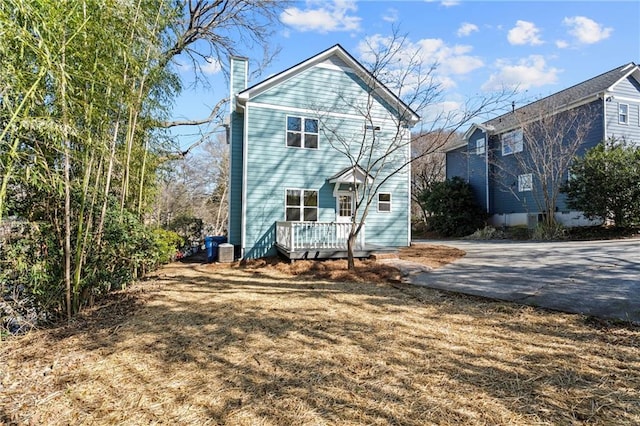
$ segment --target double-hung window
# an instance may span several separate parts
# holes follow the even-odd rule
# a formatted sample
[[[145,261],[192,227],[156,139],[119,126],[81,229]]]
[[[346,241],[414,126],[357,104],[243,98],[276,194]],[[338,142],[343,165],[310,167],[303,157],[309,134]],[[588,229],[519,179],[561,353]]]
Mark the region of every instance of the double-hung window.
[[[294,189],[286,189],[285,194],[285,221],[318,221],[318,191],[314,190]]]
[[[293,116],[288,116],[287,119],[286,146],[291,147],[314,149],[318,149],[318,120],[308,118]]]
[[[619,123],[622,124],[628,124],[628,111],[629,107],[628,104],[619,104]]]
[[[481,155],[485,153],[485,138],[484,136],[476,140],[475,145],[476,153],[477,155]]]
[[[533,181],[532,175],[533,174],[529,173],[527,174],[523,174],[518,176],[518,192],[532,191]]]
[[[510,132],[503,134],[501,138],[502,142],[502,155],[505,156],[517,153],[523,151],[523,130],[515,130]]]
[[[379,193],[378,196],[378,212],[391,212],[391,193]]]

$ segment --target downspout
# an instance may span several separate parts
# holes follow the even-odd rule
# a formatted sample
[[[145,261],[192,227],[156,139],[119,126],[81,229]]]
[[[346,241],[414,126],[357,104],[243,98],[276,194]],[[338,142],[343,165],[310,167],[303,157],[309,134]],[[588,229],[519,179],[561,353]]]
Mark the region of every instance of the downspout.
[[[245,256],[246,240],[246,210],[247,188],[247,169],[248,137],[247,133],[248,129],[248,106],[237,103],[238,105],[243,111],[244,122],[243,123],[242,161],[243,166],[242,169],[242,178],[241,201],[241,257],[243,260]]]
[[[606,92],[603,92],[602,96],[603,104],[603,142],[607,143],[606,142],[607,138],[607,123],[606,116],[607,112],[606,109],[607,99]]]

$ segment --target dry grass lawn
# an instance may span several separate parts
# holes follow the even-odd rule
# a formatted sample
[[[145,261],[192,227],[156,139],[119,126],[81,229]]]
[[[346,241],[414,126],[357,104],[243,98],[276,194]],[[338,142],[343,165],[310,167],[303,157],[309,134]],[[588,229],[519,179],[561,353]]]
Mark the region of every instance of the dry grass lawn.
[[[356,425],[490,424],[495,425],[570,424],[640,425],[640,330],[570,315],[449,294],[395,283],[335,281],[291,275],[275,266],[255,265],[249,268],[224,268],[211,265],[173,263],[145,281],[111,297],[108,303],[87,312],[72,325],[41,331],[0,343],[0,424],[103,424]]]

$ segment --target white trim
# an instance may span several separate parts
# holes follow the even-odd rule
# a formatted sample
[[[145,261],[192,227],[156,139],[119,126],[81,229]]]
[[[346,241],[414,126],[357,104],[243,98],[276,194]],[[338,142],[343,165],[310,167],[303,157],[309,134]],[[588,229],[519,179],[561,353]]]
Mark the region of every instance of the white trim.
[[[283,217],[283,221],[287,222],[286,211],[288,207],[287,202],[287,191],[301,191],[300,197],[301,199],[301,204],[297,206],[290,206],[300,208],[301,218],[299,221],[289,221],[290,222],[318,222],[320,217],[319,196],[319,189],[304,188],[284,187],[284,202]],[[304,218],[304,208],[306,207],[304,204],[304,191],[312,192],[316,192],[316,201],[317,205],[315,206],[316,210],[316,221],[306,221]]]
[[[247,184],[248,140],[249,105],[244,106],[243,141],[243,156],[242,160],[243,166],[242,174],[241,219],[241,257],[244,258],[246,246],[246,219],[247,191]]]
[[[618,102],[617,114],[618,118],[618,124],[628,125],[630,116],[629,111],[629,104],[625,103]],[[621,121],[620,118],[622,114],[621,113],[621,108],[622,106],[626,107],[626,112],[624,115],[625,117],[625,121]]]
[[[352,68],[350,68],[324,62],[322,63],[316,64],[314,67],[327,69],[337,71],[342,71],[353,74],[357,74],[356,73]]]
[[[531,192],[533,189],[533,177],[532,173],[528,173],[524,174],[518,175],[518,192]]]
[[[489,211],[489,202],[490,198],[489,191],[489,146],[488,148],[489,138],[488,133],[485,133],[485,175],[485,184],[486,208],[487,214]]]
[[[346,223],[343,221],[339,221],[338,218],[340,217],[345,218],[346,216],[340,216],[340,207],[339,200],[340,196],[347,196],[351,197],[351,216],[348,216],[350,218],[349,222],[351,222],[351,217],[352,219],[355,212],[355,191],[346,191],[340,190],[342,191],[334,191],[335,203],[335,221],[339,223]]]
[[[622,101],[622,103],[629,103],[627,102],[634,103],[640,103],[640,98],[633,98],[624,96],[612,95],[608,97],[612,98],[610,99],[613,100],[618,101]]]
[[[406,210],[407,216],[407,247],[411,246],[412,236],[411,216],[412,208],[412,198],[411,194],[412,188],[412,162],[409,162],[407,169],[407,212]],[[410,139],[410,132],[408,132],[409,136]]]
[[[285,127],[284,144],[286,148],[297,149],[311,150],[315,151],[320,149],[320,120],[317,118],[296,115],[286,114],[285,119]],[[300,141],[301,145],[299,147],[295,146],[288,146],[288,132],[297,133],[299,132],[293,131],[288,129],[288,118],[298,118],[301,120]],[[316,147],[305,147],[306,134],[315,135],[313,133],[305,131],[305,120],[313,120],[317,122],[317,129],[319,131],[315,134],[317,137]]]
[[[392,199],[393,201],[392,193],[390,192],[378,192],[377,195],[377,212],[380,213],[392,213],[393,211],[393,207]],[[388,204],[389,206],[389,210],[380,210],[380,205],[381,201],[380,200],[380,195],[382,195],[383,194],[388,194],[389,196],[389,201],[384,201],[381,203],[385,204],[389,203]]]
[[[319,112],[328,117],[352,119],[362,121],[362,115],[350,114],[327,111],[320,111],[306,108],[302,108],[255,102],[246,102],[246,105],[250,105],[255,108],[262,108],[285,112],[293,114],[300,114],[304,116],[318,116]],[[387,118],[385,117],[372,117],[372,120],[385,124],[393,124],[395,128],[398,124],[399,121]]]
[[[608,91],[613,91],[616,86],[622,81],[626,79],[640,69],[640,66],[630,63],[621,71],[623,71],[627,69],[630,69],[627,73],[610,86],[607,90]]]
[[[405,104],[394,94],[377,80],[359,63],[352,57],[339,45],[336,45],[302,62],[297,65],[244,91],[239,94],[237,98],[239,103],[245,104],[251,97],[256,96],[265,90],[274,86],[296,74],[321,63],[330,57],[335,55],[352,67],[354,73],[362,79],[364,83],[370,87],[376,93],[384,98],[391,106],[396,108],[400,111],[400,115],[406,113],[410,113],[410,118],[405,121],[413,125],[419,121],[420,117]]]

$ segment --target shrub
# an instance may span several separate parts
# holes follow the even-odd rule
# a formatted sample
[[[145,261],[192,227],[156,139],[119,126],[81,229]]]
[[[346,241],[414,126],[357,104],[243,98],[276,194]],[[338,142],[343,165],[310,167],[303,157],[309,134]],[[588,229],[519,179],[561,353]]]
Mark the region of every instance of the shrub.
[[[447,237],[459,237],[471,234],[484,226],[487,217],[486,212],[476,203],[473,191],[470,185],[459,177],[455,177],[446,181],[434,183],[431,188],[422,194],[422,199],[425,210],[432,214],[428,222],[436,232]]]

